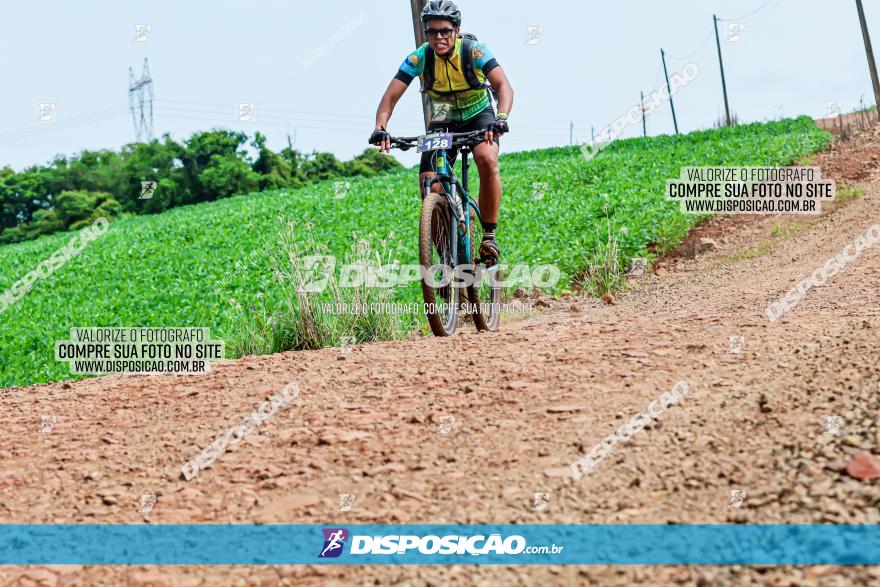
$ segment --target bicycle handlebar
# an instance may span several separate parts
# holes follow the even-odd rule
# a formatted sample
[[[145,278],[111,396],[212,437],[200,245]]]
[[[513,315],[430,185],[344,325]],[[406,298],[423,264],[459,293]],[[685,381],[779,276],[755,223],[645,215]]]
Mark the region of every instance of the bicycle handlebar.
[[[489,129],[488,128],[462,133],[451,133],[453,138],[453,143],[451,148],[466,146],[472,140],[478,136],[482,137]],[[398,148],[405,151],[416,146],[419,136],[413,137],[390,137],[391,148]]]

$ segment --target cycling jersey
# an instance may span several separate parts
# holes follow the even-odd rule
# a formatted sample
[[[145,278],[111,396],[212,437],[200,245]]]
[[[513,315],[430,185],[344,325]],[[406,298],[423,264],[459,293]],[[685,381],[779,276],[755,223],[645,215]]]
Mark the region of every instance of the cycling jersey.
[[[471,89],[463,72],[461,55],[462,39],[459,35],[449,60],[436,54],[434,60],[434,86],[428,90],[431,106],[431,122],[458,121],[467,121],[492,105],[486,89]],[[424,84],[425,51],[429,49],[427,42],[406,57],[395,78],[408,85],[418,75]],[[473,43],[472,59],[477,80],[481,83],[486,83],[486,78],[490,71],[499,65],[485,44],[476,39]]]
[[[443,130],[448,132],[459,133],[467,132],[484,129],[495,120],[495,112],[490,106],[484,110],[478,113],[473,117],[466,121],[431,122],[428,128],[428,132]],[[425,151],[421,154],[420,167],[420,173],[435,171],[435,166],[433,158],[434,152]],[[453,148],[446,151],[449,163],[453,165],[457,157],[459,149]],[[497,135],[493,140],[500,146],[501,138]]]

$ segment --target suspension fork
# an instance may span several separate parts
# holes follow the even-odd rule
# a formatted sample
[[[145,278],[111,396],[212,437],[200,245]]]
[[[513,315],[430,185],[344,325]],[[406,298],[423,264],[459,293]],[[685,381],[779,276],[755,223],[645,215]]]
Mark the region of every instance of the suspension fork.
[[[446,153],[438,150],[434,155],[434,161],[435,177],[425,178],[423,198],[430,192],[430,188],[436,183],[440,183],[443,188],[443,193],[446,197],[453,216],[453,228],[463,221],[467,214],[464,203],[458,193],[457,189],[460,185],[454,175],[454,172],[449,164]],[[439,159],[441,162],[439,166],[436,164]]]
[[[465,231],[464,246],[466,257],[466,263],[473,263],[472,250],[473,244],[471,241],[471,217],[468,207],[473,207],[476,212],[478,222],[481,218],[479,208],[470,196],[468,192],[468,186],[469,158],[470,150],[465,148],[461,150],[462,158],[462,181],[461,183],[462,195],[459,199],[464,208],[464,223]]]
[[[461,149],[462,159],[462,185],[465,190],[469,189],[468,188],[468,179],[469,159],[469,155],[470,151],[467,149]]]
[[[431,187],[436,183],[440,183],[443,188],[442,195],[446,196],[446,198],[452,212],[454,221],[460,220],[464,215],[459,211],[462,207],[460,198],[457,197],[457,183],[455,179],[444,175],[443,177],[447,178],[449,186],[449,190],[442,184],[444,183],[438,176],[425,178],[423,188],[423,199],[427,194],[431,192]]]

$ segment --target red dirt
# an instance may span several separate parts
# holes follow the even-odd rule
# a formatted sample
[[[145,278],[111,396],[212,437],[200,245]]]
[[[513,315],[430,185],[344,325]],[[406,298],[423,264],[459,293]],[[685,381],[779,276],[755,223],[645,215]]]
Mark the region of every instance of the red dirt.
[[[359,345],[347,353],[334,349],[256,357],[220,364],[212,374],[196,377],[110,377],[8,390],[1,394],[0,523],[430,523],[880,523],[880,481],[850,478],[845,467],[861,450],[879,454],[880,246],[870,248],[823,286],[812,288],[794,310],[771,324],[764,308],[880,220],[880,191],[873,161],[880,144],[874,134],[866,148],[843,148],[818,160],[835,173],[848,174],[852,165],[834,158],[845,152],[869,168],[864,197],[806,223],[803,234],[776,241],[766,254],[734,262],[732,258],[767,241],[778,217],[761,217],[718,238],[718,250],[673,264],[675,270],[642,279],[612,307],[581,297],[492,333]],[[877,584],[877,567],[303,567],[90,567],[0,567],[0,579],[23,585],[107,585],[550,584]],[[292,379],[300,383],[300,400],[276,415],[190,482],[180,478],[180,465]],[[692,393],[577,482],[570,478],[568,465],[679,380],[687,380]],[[531,509],[534,492],[550,492],[550,504],[540,512]],[[337,512],[340,493],[356,494],[351,512]],[[58,416],[52,432],[39,432],[41,413]],[[152,512],[138,512],[140,495],[158,496]],[[732,490],[746,491],[742,507],[730,507]]]

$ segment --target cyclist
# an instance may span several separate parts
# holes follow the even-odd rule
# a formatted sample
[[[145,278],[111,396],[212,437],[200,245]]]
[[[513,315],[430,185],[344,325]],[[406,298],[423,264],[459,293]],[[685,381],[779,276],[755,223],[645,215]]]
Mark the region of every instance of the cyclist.
[[[370,138],[370,144],[378,145],[382,153],[390,151],[390,135],[387,125],[396,104],[416,76],[420,78],[423,92],[427,91],[431,112],[429,131],[446,130],[453,132],[465,132],[487,128],[484,140],[472,150],[480,178],[479,203],[482,217],[483,239],[480,248],[480,257],[489,267],[497,262],[500,252],[495,237],[502,187],[498,168],[499,136],[509,131],[507,119],[512,105],[514,92],[503,70],[485,44],[471,35],[460,36],[461,12],[452,0],[429,0],[420,15],[429,41],[408,55],[384,93],[377,110],[375,129]],[[424,152],[421,159],[419,180],[420,190],[425,178],[436,176],[432,166],[432,153]],[[494,91],[498,100],[498,114],[493,109],[489,91]],[[449,151],[450,163],[454,162],[458,149]],[[442,184],[434,183],[431,191],[442,192]]]

